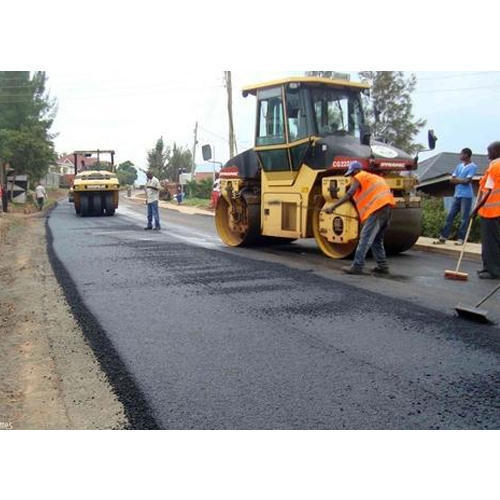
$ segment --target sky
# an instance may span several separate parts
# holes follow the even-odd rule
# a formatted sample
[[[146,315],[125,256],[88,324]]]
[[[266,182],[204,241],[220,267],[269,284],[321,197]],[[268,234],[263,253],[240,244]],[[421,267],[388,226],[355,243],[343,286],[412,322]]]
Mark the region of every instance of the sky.
[[[57,99],[58,110],[52,130],[58,134],[55,140],[57,153],[70,152],[76,149],[115,149],[117,163],[129,160],[142,169],[147,169],[147,153],[161,135],[167,144],[176,143],[191,150],[193,146],[195,122],[198,122],[198,144],[196,150],[196,162],[202,163],[201,146],[209,143],[212,147],[215,160],[225,163],[229,158],[227,97],[222,70],[205,71],[201,73],[184,69],[174,72],[167,70],[140,72],[120,70],[107,74],[103,72],[94,73],[86,70],[71,71],[47,69],[50,94]],[[420,154],[421,159],[440,152],[456,152],[467,146],[475,152],[485,154],[488,143],[500,139],[498,126],[500,94],[500,71],[416,71],[417,86],[413,95],[413,113],[416,118],[424,118],[428,122],[417,138],[418,142],[426,144],[427,129],[432,128],[438,137],[436,152]],[[254,96],[242,97],[241,88],[245,85],[288,76],[303,74],[309,67],[299,71],[232,70],[234,127],[239,152],[252,147],[255,121],[255,100]],[[352,71],[351,80],[359,80],[358,71]],[[324,69],[336,69],[331,61]]]

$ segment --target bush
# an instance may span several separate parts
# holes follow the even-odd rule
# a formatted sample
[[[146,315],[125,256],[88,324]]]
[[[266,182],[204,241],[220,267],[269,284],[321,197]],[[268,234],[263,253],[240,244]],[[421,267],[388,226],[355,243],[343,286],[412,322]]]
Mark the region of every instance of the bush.
[[[422,236],[433,238],[438,238],[442,229],[444,226],[447,215],[444,208],[443,198],[431,197],[427,196],[422,198],[423,218]],[[478,217],[473,224],[468,242],[480,242],[480,222]],[[453,224],[450,236],[451,239],[456,239],[456,235],[460,224],[460,217],[457,216]]]
[[[185,191],[188,197],[193,198],[210,199],[211,194],[213,185],[212,179],[204,179],[200,181],[190,181],[186,183],[185,187]]]

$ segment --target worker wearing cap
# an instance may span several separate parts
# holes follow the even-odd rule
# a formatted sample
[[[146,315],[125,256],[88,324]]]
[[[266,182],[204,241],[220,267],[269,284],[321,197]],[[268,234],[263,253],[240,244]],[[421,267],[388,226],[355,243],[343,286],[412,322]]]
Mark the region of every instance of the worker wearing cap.
[[[371,270],[377,274],[388,274],[389,272],[383,240],[390,221],[392,208],[395,204],[394,198],[386,181],[380,176],[363,171],[361,163],[353,160],[350,164],[345,176],[352,177],[351,186],[345,195],[324,212],[333,213],[337,207],[350,200],[354,202],[363,226],[361,232],[353,263],[351,266],[343,267],[342,270],[348,274],[363,274],[363,270],[366,256],[370,247],[378,265]]]
[[[478,214],[481,216],[481,231],[482,251],[483,269],[478,272],[479,278],[484,279],[500,279],[500,141],[496,141],[488,146],[488,155],[491,162],[480,183],[481,196],[472,213],[472,217]]]

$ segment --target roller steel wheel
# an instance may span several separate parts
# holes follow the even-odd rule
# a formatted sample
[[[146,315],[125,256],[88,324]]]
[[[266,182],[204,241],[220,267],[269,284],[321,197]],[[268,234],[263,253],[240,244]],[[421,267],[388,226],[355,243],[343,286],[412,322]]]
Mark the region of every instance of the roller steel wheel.
[[[409,250],[416,242],[421,235],[422,231],[422,208],[400,208],[398,209],[393,209],[390,224],[384,239],[384,245],[387,253],[392,255]]]
[[[248,205],[243,196],[236,201],[239,215],[241,215],[240,220],[235,220],[231,214],[232,208],[222,195],[217,202],[215,217],[216,228],[219,236],[226,245],[234,247],[243,246],[249,246],[255,244],[258,238],[260,231],[260,205],[256,204]]]
[[[314,207],[312,224],[313,228],[313,233],[317,244],[323,254],[332,259],[341,259],[350,256],[355,250],[357,245],[356,241],[344,244],[333,243],[327,240],[319,231],[319,215],[324,203],[322,199]]]

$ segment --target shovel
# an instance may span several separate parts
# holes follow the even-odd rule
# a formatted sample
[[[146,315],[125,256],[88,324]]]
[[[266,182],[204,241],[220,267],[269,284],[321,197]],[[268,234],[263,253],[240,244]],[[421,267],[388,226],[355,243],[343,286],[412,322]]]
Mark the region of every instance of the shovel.
[[[455,308],[459,316],[460,317],[482,323],[494,323],[487,317],[488,311],[478,308],[482,304],[500,289],[500,283],[484,297],[474,307],[465,306],[459,303]]]

